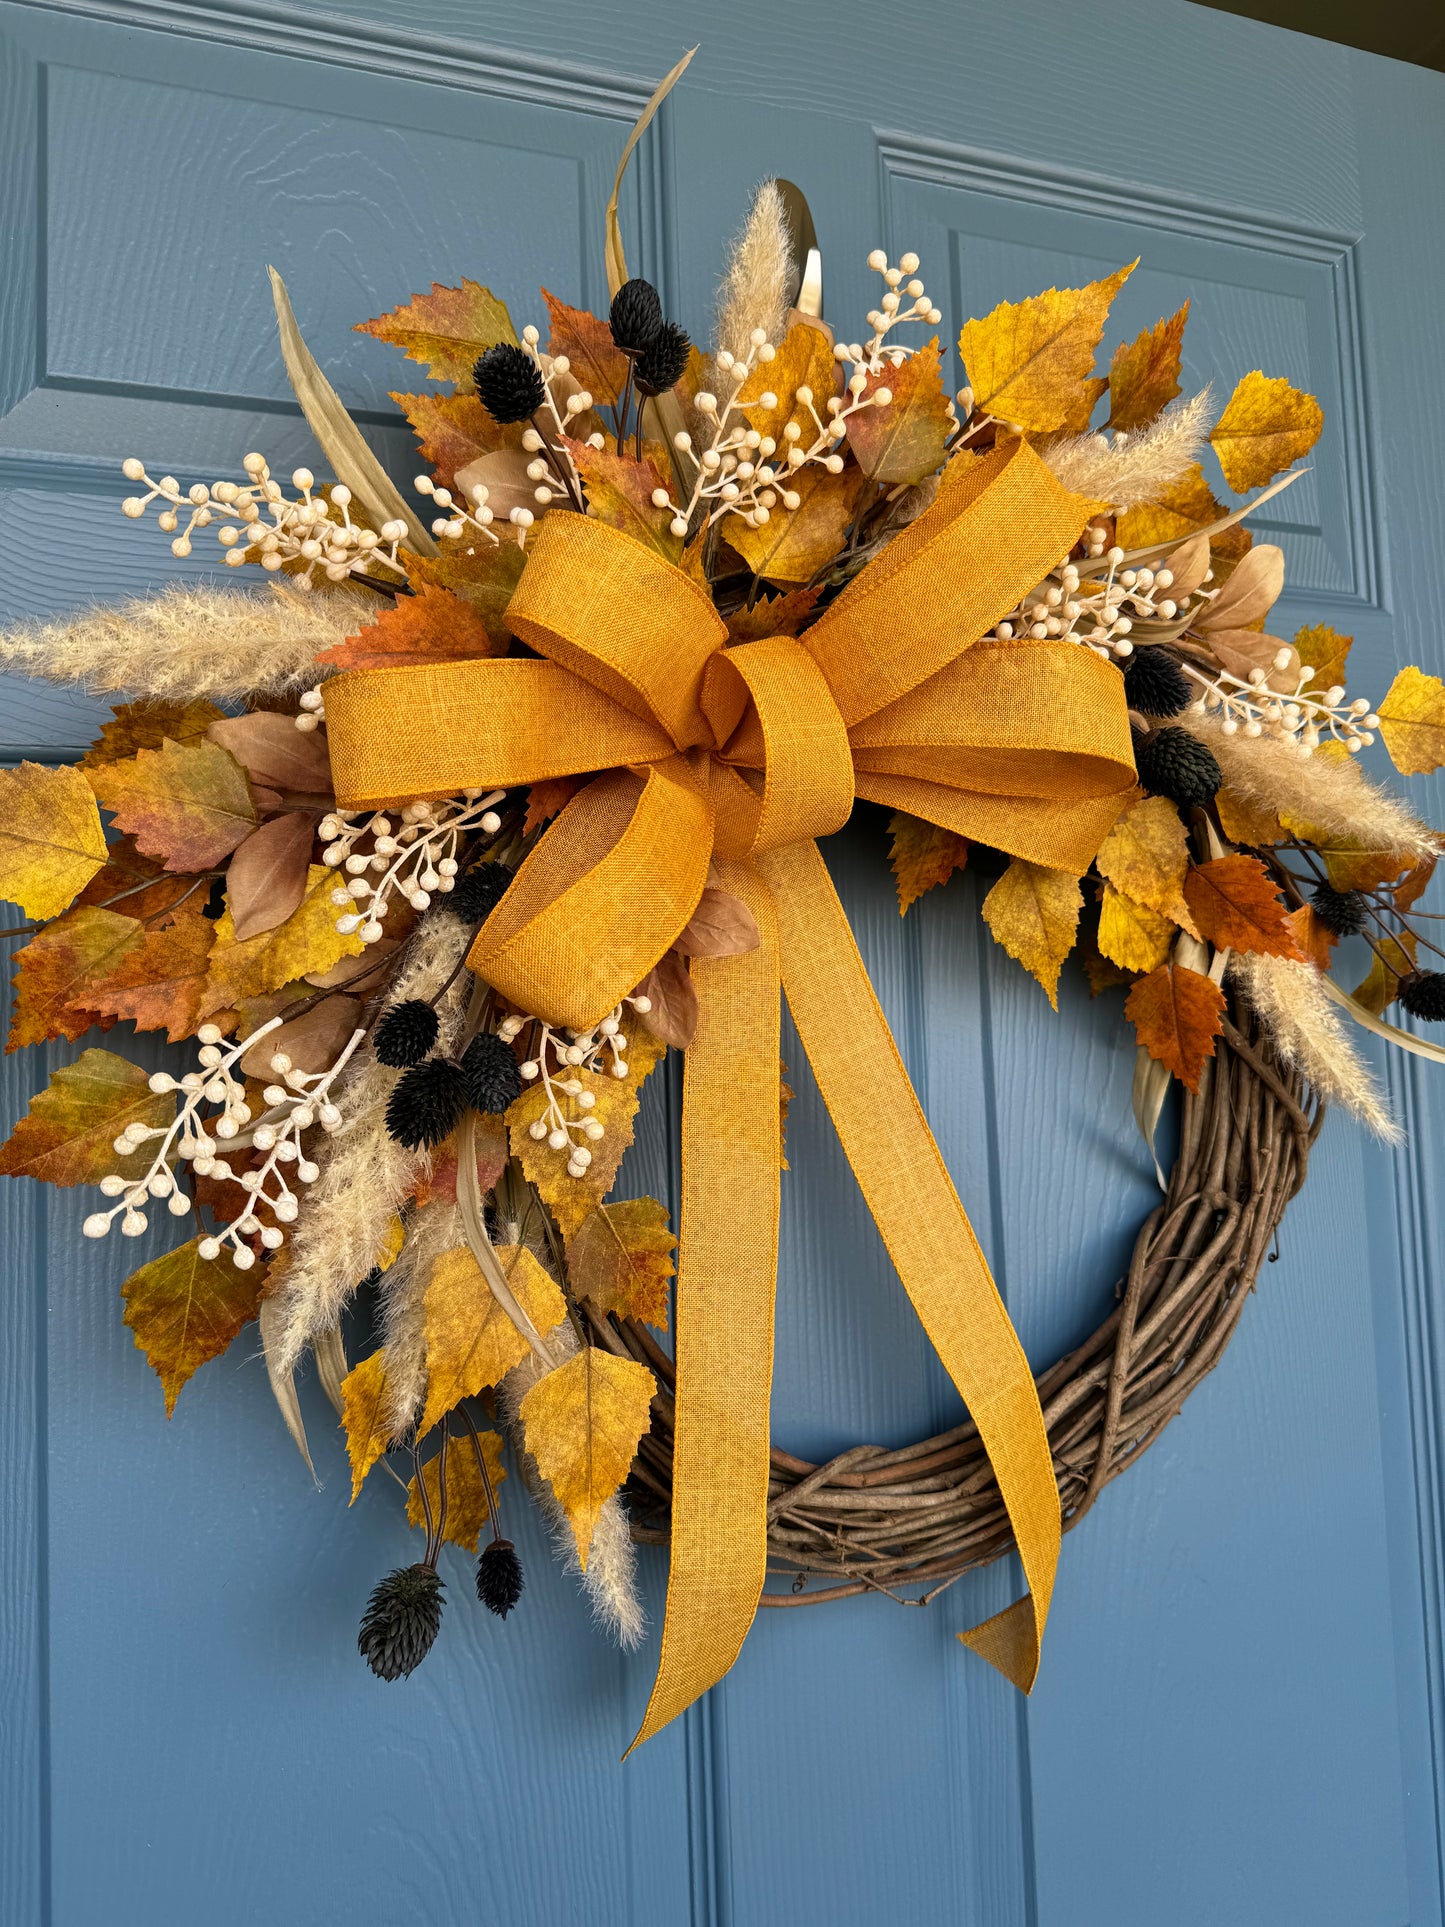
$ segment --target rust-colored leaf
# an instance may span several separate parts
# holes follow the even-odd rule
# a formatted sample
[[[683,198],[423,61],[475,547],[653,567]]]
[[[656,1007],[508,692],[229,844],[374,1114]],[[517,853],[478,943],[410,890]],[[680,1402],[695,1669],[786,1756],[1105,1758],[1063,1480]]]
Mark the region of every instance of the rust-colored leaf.
[[[888,823],[891,842],[890,861],[896,880],[900,917],[926,891],[942,884],[952,875],[965,867],[969,851],[969,842],[960,835],[903,812],[895,812]]]
[[[811,620],[814,609],[822,593],[821,587],[790,591],[776,596],[761,596],[749,607],[738,609],[726,618],[729,641],[742,642],[775,636],[798,636]]]
[[[672,511],[653,505],[652,494],[665,486],[663,477],[649,459],[638,460],[610,451],[591,448],[582,442],[569,440],[568,447],[586,493],[589,507],[598,520],[633,537],[674,565],[680,564],[684,540],[671,532]]]
[[[106,980],[142,940],[143,927],[136,919],[102,909],[78,908],[49,924],[19,951],[15,959],[15,991],[8,1051],[56,1038],[78,1039],[96,1022],[94,998]]]
[[[200,1255],[198,1237],[135,1271],[124,1285],[125,1321],[164,1387],[167,1416],[172,1415],[179,1392],[202,1364],[224,1352],[245,1324],[256,1315],[265,1279],[263,1266],[242,1271],[225,1257],[209,1261]]]
[[[494,654],[505,653],[512,636],[504,617],[527,558],[518,543],[504,533],[496,545],[481,539],[440,540],[440,555],[433,557],[406,556],[409,580],[414,588],[428,586],[449,591],[468,605],[484,626]]]
[[[1203,1062],[1214,1055],[1215,1041],[1220,1032],[1225,1005],[1223,993],[1210,978],[1179,964],[1165,964],[1155,969],[1133,986],[1125,1003],[1125,1013],[1133,1025],[1140,1044],[1192,1091],[1197,1093]]]
[[[861,399],[865,403],[883,391],[892,397],[886,405],[866,405],[850,412],[846,424],[848,441],[863,473],[876,482],[886,484],[917,483],[934,474],[944,459],[945,445],[954,425],[942,377],[937,337],[895,368],[886,363],[879,375],[869,375]]]
[[[548,779],[532,784],[528,791],[527,809],[523,827],[523,835],[528,836],[548,822],[585,786],[586,778],[574,776]]]
[[[119,963],[95,989],[83,993],[90,1009],[105,1017],[129,1019],[141,1031],[164,1030],[172,1043],[192,1035],[200,1021],[198,1013],[217,925],[203,915],[203,896],[192,897],[175,912],[145,927],[141,941],[124,952]]]
[[[665,1330],[668,1322],[668,1283],[674,1273],[672,1254],[678,1241],[670,1229],[667,1208],[649,1196],[598,1207],[584,1220],[567,1247],[568,1274],[576,1297],[589,1299],[600,1313],[632,1318]]]
[[[167,738],[185,747],[204,739],[211,723],[221,719],[225,712],[205,699],[185,702],[148,699],[116,706],[111,719],[102,726],[100,736],[80,761],[80,768],[93,768],[133,758],[141,748],[158,749]]]
[[[385,315],[357,324],[357,330],[401,348],[408,358],[427,367],[431,379],[451,381],[470,388],[475,360],[487,349],[501,342],[519,345],[505,305],[481,285],[465,278],[458,289],[434,283],[430,293],[414,295],[410,302]]]
[[[1181,359],[1182,339],[1190,306],[1187,299],[1181,308],[1115,351],[1110,368],[1110,427],[1128,432],[1150,423],[1181,391]]]
[[[27,1176],[62,1187],[98,1183],[112,1172],[130,1180],[144,1176],[152,1161],[153,1146],[119,1157],[112,1145],[132,1122],[163,1129],[175,1117],[175,1095],[151,1092],[146,1070],[109,1051],[90,1047],[72,1064],[53,1071],[48,1087],[31,1097],[29,1109],[0,1150],[0,1175]]]
[[[1300,956],[1284,905],[1263,864],[1258,858],[1234,853],[1190,868],[1184,882],[1184,895],[1200,935],[1215,947],[1295,958]]]
[[[1300,956],[1322,970],[1327,970],[1330,964],[1332,948],[1336,940],[1334,933],[1325,925],[1309,904],[1304,904],[1289,913],[1288,919]]]
[[[95,794],[114,816],[120,828],[134,836],[140,852],[159,858],[167,870],[193,872],[209,868],[234,851],[257,825],[257,813],[245,773],[238,761],[218,744],[205,740],[183,748],[167,740],[156,750],[141,750],[131,760],[105,765],[91,773]]]
[[[236,850],[226,872],[226,898],[237,939],[244,941],[276,928],[295,912],[306,894],[316,825],[310,814],[288,813],[274,817],[259,827]]]
[[[498,652],[486,625],[472,604],[450,590],[424,583],[415,595],[400,598],[356,635],[321,652],[317,660],[340,670],[369,669],[488,657]]]
[[[106,863],[106,842],[91,786],[77,769],[23,762],[18,769],[0,770],[0,897],[19,905],[32,919],[43,920],[60,914]]]
[[[697,996],[686,963],[677,951],[669,950],[639,985],[637,993],[650,999],[650,1009],[637,1017],[643,1026],[665,1045],[684,1050],[691,1044],[697,1026],[699,1011]]]
[[[487,453],[504,449],[520,451],[527,423],[498,424],[475,393],[463,392],[448,395],[430,392],[414,394],[392,392],[391,399],[401,408],[418,439],[420,454],[437,485],[450,489],[455,487],[457,472]]]
[[[627,359],[615,345],[608,321],[586,311],[568,306],[544,288],[541,292],[548,308],[552,328],[547,352],[553,357],[564,355],[570,360],[570,372],[599,405],[615,405],[620,399],[627,372]]]

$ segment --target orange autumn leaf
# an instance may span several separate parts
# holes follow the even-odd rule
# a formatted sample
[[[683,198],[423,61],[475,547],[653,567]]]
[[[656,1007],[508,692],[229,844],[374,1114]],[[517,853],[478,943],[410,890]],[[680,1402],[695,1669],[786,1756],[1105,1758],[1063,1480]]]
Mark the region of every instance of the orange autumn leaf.
[[[1232,854],[1190,867],[1184,883],[1184,896],[1201,936],[1217,949],[1229,949],[1298,958],[1299,953],[1284,904],[1260,859],[1240,854]]]
[[[481,658],[497,653],[484,621],[469,603],[447,589],[424,584],[417,593],[382,609],[376,621],[351,637],[320,652],[317,660],[329,667],[348,671]]]
[[[1335,936],[1318,916],[1309,904],[1304,904],[1289,913],[1288,921],[1301,957],[1322,971],[1329,968]]]
[[[103,766],[92,772],[92,785],[100,802],[112,812],[119,827],[134,836],[140,852],[159,858],[168,871],[193,872],[209,868],[231,853],[255,828],[259,819],[246,773],[234,756],[209,739],[184,747],[167,740],[156,750],[141,749],[133,759]]]
[[[1187,299],[1181,308],[1115,351],[1110,368],[1110,428],[1131,431],[1152,421],[1181,391],[1181,342],[1190,307]]]
[[[672,1253],[678,1241],[670,1229],[667,1207],[648,1197],[599,1206],[584,1221],[567,1245],[567,1271],[575,1297],[589,1299],[599,1313],[629,1317],[665,1330],[668,1322],[668,1282],[674,1274]]]
[[[175,1117],[176,1097],[150,1090],[147,1070],[111,1052],[90,1047],[76,1061],[53,1072],[48,1087],[32,1097],[28,1110],[0,1150],[0,1175],[27,1176],[62,1187],[98,1183],[112,1172],[131,1180],[145,1176],[152,1160],[152,1150],[145,1146],[124,1157],[118,1156],[112,1145],[132,1122],[163,1129]]]
[[[141,941],[124,952],[119,965],[94,990],[83,993],[88,1007],[103,1016],[130,1019],[140,1031],[165,1030],[171,1043],[194,1034],[217,924],[203,914],[203,896],[189,899],[177,912],[145,928]]]
[[[106,863],[106,841],[91,786],[77,769],[23,762],[18,769],[0,770],[0,898],[18,904],[29,917],[40,920],[56,916],[68,906]]]
[[[121,1290],[126,1307],[124,1322],[132,1329],[137,1349],[142,1351],[162,1382],[168,1418],[172,1415],[179,1392],[202,1364],[224,1352],[245,1324],[256,1315],[266,1277],[262,1266],[243,1272],[226,1257],[209,1260],[200,1255],[198,1237],[133,1272]]]
[[[814,608],[822,593],[820,585],[770,597],[763,594],[750,606],[735,611],[725,619],[730,642],[741,642],[776,636],[798,636],[810,621]]]
[[[890,818],[891,866],[896,877],[900,916],[926,891],[947,881],[950,876],[965,867],[969,850],[969,842],[961,836],[903,812],[897,812]]]
[[[484,626],[494,654],[505,653],[512,637],[504,615],[527,560],[522,548],[505,533],[499,543],[440,540],[440,555],[424,557],[408,554],[406,559],[409,579],[414,589],[428,586],[450,592],[467,604]]]
[[[1214,1054],[1215,1040],[1220,1033],[1225,1005],[1224,994],[1210,978],[1179,964],[1163,964],[1133,985],[1125,1004],[1125,1013],[1133,1025],[1140,1044],[1192,1091],[1197,1093],[1203,1062]]]
[[[431,378],[471,386],[474,362],[487,349],[501,342],[517,345],[517,337],[505,305],[486,288],[466,278],[458,289],[434,282],[430,293],[414,295],[410,301],[385,315],[356,324],[357,330],[402,349],[408,358],[427,367]]]
[[[1315,397],[1293,387],[1286,379],[1267,377],[1258,369],[1240,379],[1210,438],[1229,486],[1240,494],[1265,484],[1313,448],[1323,428],[1323,411]]]
[[[942,380],[939,345],[936,337],[895,368],[887,362],[877,375],[869,375],[860,400],[865,403],[883,391],[892,398],[884,405],[864,405],[849,414],[846,424],[848,442],[864,474],[879,484],[917,483],[934,474],[944,460],[945,444],[955,424]]]
[[[391,392],[391,399],[401,408],[417,438],[420,454],[438,486],[453,489],[457,472],[484,454],[504,449],[521,451],[526,423],[499,425],[476,394],[467,391],[453,394]]]
[[[50,923],[19,952],[15,960],[14,997],[8,1052],[57,1037],[77,1040],[97,1021],[92,996],[142,940],[144,928],[136,919],[106,910],[81,907]]]
[[[543,287],[541,291],[552,321],[548,352],[553,358],[564,354],[569,360],[571,377],[592,396],[595,404],[615,405],[620,399],[628,368],[627,359],[615,345],[608,321],[581,309],[570,307]]]
[[[586,778],[571,776],[543,780],[532,784],[528,791],[527,809],[523,827],[524,838],[539,829],[562,809],[584,786]]]

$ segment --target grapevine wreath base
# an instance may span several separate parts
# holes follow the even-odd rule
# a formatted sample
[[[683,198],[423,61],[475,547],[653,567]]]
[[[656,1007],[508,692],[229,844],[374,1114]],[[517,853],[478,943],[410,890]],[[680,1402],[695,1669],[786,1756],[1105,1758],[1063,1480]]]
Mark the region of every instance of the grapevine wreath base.
[[[1163,1200],[1139,1230],[1116,1307],[1084,1342],[1037,1377],[1067,1533],[1088,1513],[1103,1488],[1141,1457],[1224,1353],[1288,1204],[1301,1187],[1324,1112],[1297,1072],[1280,1064],[1253,1015],[1235,999],[1198,1093],[1183,1097],[1179,1147]],[[877,1591],[908,1605],[927,1604],[966,1572],[992,1562],[1013,1548],[1013,1536],[993,1472],[973,1423],[966,1423],[902,1449],[856,1446],[817,1466],[773,1447],[769,1496],[769,1569],[792,1578],[791,1589],[764,1593],[760,1603],[770,1607],[806,1606]],[[672,1404],[665,1393],[658,1398],[629,1483],[635,1541],[667,1544],[672,1462]],[[592,1318],[597,1340],[646,1364],[671,1391],[673,1363],[642,1324]],[[897,1589],[922,1585],[922,1596],[906,1597]]]

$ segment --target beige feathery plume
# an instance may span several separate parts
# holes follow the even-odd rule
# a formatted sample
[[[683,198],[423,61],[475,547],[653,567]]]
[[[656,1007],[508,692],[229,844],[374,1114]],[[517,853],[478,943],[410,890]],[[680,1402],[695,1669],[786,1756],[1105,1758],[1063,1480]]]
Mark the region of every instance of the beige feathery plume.
[[[757,188],[747,221],[734,242],[718,292],[716,346],[738,357],[748,354],[752,331],[761,328],[770,342],[780,343],[785,329],[792,266],[791,237],[783,199],[775,181],[766,180]]]
[[[333,1093],[345,1120],[319,1150],[320,1174],[310,1190],[293,1234],[278,1294],[275,1370],[291,1373],[313,1335],[334,1326],[355,1288],[370,1269],[394,1216],[430,1163],[425,1154],[404,1149],[385,1129],[385,1106],[400,1073],[379,1063],[369,1050],[358,1052],[355,1071]],[[389,1003],[431,994],[445,980],[471,941],[471,930],[454,917],[436,913],[424,921],[392,989]],[[471,982],[465,971],[436,1007],[441,1020],[439,1048],[450,1051],[459,1034]]]
[[[1281,1061],[1300,1070],[1321,1100],[1345,1107],[1387,1143],[1400,1142],[1401,1126],[1387,1110],[1371,1070],[1358,1053],[1336,1009],[1322,987],[1319,971],[1311,964],[1261,953],[1232,953],[1228,968],[1231,977],[1267,1029]]]
[[[439,1199],[413,1215],[399,1255],[381,1278],[381,1309],[386,1362],[387,1421],[391,1438],[408,1438],[421,1412],[426,1392],[424,1297],[434,1262],[444,1252],[464,1242],[456,1204]]]
[[[582,1571],[574,1534],[565,1513],[529,1455],[524,1455],[528,1486],[548,1522],[560,1557],[568,1570],[579,1575],[596,1619],[626,1651],[637,1647],[647,1624],[636,1585],[636,1558],[623,1502],[616,1493],[604,1503],[594,1527],[586,1571]],[[519,1451],[523,1452],[520,1404],[535,1384],[576,1354],[580,1342],[570,1321],[548,1334],[547,1343],[557,1362],[550,1366],[531,1353],[504,1379],[499,1389],[501,1411]]]
[[[1180,480],[1197,460],[1213,421],[1210,391],[1206,390],[1165,410],[1154,422],[1126,436],[1089,433],[1044,444],[1039,451],[1060,482],[1075,493],[1121,510],[1147,504]]]
[[[1249,739],[1242,731],[1226,736],[1219,713],[1201,713],[1191,707],[1176,720],[1212,750],[1228,787],[1245,801],[1272,812],[1283,812],[1328,834],[1358,839],[1362,848],[1400,853],[1402,863],[1421,860],[1440,851],[1443,841],[1394,796],[1365,776],[1356,763],[1316,754],[1305,757],[1289,741],[1265,735]]]
[[[252,691],[279,694],[316,684],[326,673],[315,666],[315,655],[375,620],[384,600],[356,588],[306,592],[281,582],[269,582],[261,595],[203,585],[172,584],[157,597],[82,611],[70,617],[30,622],[0,634],[0,667],[60,682],[80,683],[97,692],[124,692],[151,699],[241,698]]]

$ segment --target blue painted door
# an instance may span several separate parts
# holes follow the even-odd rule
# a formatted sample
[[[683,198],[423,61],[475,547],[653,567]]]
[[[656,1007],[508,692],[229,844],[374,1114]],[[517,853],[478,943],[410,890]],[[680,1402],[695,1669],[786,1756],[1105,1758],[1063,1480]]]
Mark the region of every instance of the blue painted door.
[[[906,1921],[992,1927],[1430,1927],[1441,1921],[1445,1561],[1440,1404],[1444,1086],[1395,1063],[1385,1070],[1411,1142],[1389,1158],[1334,1118],[1234,1347],[1182,1416],[1067,1543],[1039,1689],[1026,1704],[952,1637],[1012,1593],[1006,1570],[978,1575],[924,1613],[874,1600],[764,1615],[724,1686],[622,1768],[656,1653],[613,1654],[526,1517],[527,1601],[503,1629],[457,1621],[409,1685],[383,1689],[356,1660],[354,1626],[372,1579],[405,1555],[399,1510],[380,1481],[348,1512],[341,1442],[314,1385],[304,1395],[325,1489],[313,1492],[275,1414],[250,1334],[188,1389],[173,1421],[120,1319],[116,1253],[81,1242],[72,1195],[4,1189],[0,1434],[0,1920],[10,1927],[503,1922],[509,1927],[849,1927]],[[388,396],[399,364],[349,326],[437,280],[483,277],[522,310],[540,280],[571,301],[603,301],[600,214],[619,144],[657,74],[696,39],[703,51],[639,157],[624,213],[635,260],[700,331],[720,250],[761,174],[791,176],[813,200],[835,316],[863,311],[868,247],[917,248],[953,318],[1142,256],[1106,345],[1193,296],[1192,381],[1264,367],[1320,394],[1329,424],[1309,478],[1270,512],[1291,564],[1289,615],[1355,632],[1363,687],[1382,689],[1396,657],[1437,671],[1445,425],[1445,80],[1169,0],[916,0],[905,10],[818,4],[346,0],[327,16],[252,0],[0,3],[0,616],[149,589],[182,567],[117,516],[121,457],[209,480],[257,445],[283,470],[311,453],[276,356],[264,265],[283,270],[311,340],[399,477],[414,465]],[[967,876],[898,921],[876,827],[859,826],[829,847],[867,962],[1032,1357],[1045,1364],[1099,1319],[1151,1186],[1128,1120],[1129,1045],[1116,1016],[1069,988],[1057,1020],[983,932]],[[775,1432],[801,1452],[921,1434],[954,1411],[802,1070],[789,1135]],[[0,717],[5,757],[70,758],[100,713],[84,699],[7,682]],[[669,1185],[671,1117],[662,1093],[635,1157],[639,1185]],[[47,1069],[30,1055],[2,1070],[7,1126]],[[660,1618],[662,1567],[647,1563],[649,1605]]]

